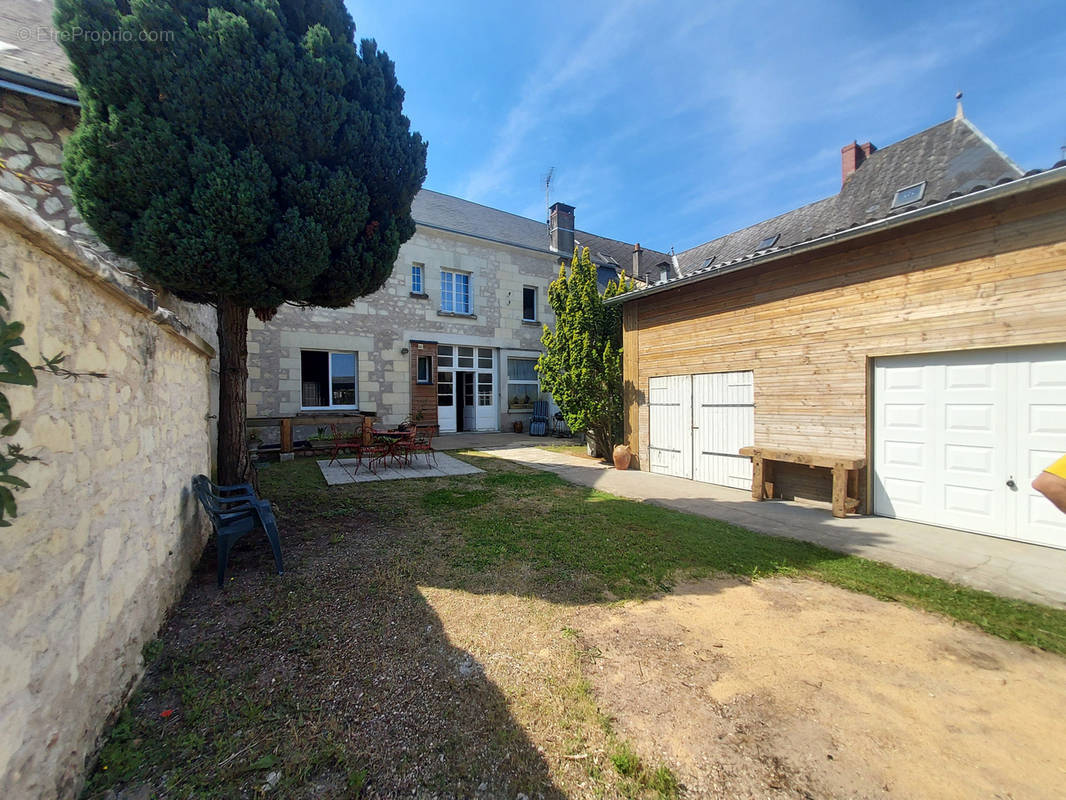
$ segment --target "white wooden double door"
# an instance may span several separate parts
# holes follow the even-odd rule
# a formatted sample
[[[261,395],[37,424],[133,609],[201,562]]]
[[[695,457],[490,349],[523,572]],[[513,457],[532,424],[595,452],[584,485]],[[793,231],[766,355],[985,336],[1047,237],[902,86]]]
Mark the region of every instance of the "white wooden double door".
[[[874,512],[880,514],[1066,549],[1066,516],[1030,486],[1032,479],[1066,451],[1066,344],[882,358],[875,361]]]
[[[652,472],[742,489],[751,489],[751,461],[738,453],[740,448],[754,445],[754,398],[753,375],[750,371],[655,377],[649,380],[649,459]]]

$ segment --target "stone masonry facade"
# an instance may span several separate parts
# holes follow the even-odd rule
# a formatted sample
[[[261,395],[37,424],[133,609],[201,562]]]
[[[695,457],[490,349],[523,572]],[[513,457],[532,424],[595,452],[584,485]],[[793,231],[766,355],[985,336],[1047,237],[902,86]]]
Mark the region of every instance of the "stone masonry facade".
[[[250,320],[249,353],[249,417],[293,416],[301,412],[301,350],[314,349],[357,353],[359,411],[375,414],[383,425],[397,424],[412,414],[413,398],[421,405],[436,392],[436,375],[432,387],[418,386],[415,373],[418,356],[429,352],[418,343],[432,345],[435,370],[437,345],[472,346],[495,351],[495,406],[498,418],[492,428],[510,429],[515,420],[528,424],[529,411],[507,412],[507,357],[536,358],[543,349],[540,341],[544,324],[555,324],[547,299],[548,285],[557,277],[561,261],[558,255],[419,226],[414,237],[402,246],[391,277],[381,289],[343,309],[283,307],[269,324]],[[441,270],[455,270],[471,276],[472,315],[454,315],[441,312]],[[523,321],[523,290],[527,287],[536,288],[536,322]],[[411,269],[414,264],[423,265],[423,292],[412,293]]]

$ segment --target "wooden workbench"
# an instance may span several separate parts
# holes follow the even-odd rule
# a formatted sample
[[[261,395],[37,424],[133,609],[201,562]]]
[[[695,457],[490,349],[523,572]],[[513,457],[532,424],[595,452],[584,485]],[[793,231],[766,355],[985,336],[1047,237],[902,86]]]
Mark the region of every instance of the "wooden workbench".
[[[760,501],[773,496],[773,462],[793,463],[816,468],[829,468],[832,473],[832,512],[835,517],[844,517],[850,511],[856,511],[861,504],[859,497],[859,471],[867,465],[864,459],[759,447],[745,447],[740,449],[739,454],[752,458],[752,498]]]

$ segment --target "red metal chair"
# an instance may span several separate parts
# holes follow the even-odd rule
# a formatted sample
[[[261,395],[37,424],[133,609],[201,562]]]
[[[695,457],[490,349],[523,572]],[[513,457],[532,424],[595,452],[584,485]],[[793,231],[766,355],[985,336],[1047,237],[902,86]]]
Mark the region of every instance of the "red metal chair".
[[[346,450],[350,451],[356,460],[355,472],[357,473],[365,458],[368,468],[373,472],[373,461],[385,452],[385,447],[379,443],[364,444],[362,431],[358,430],[350,433],[343,432],[338,424],[331,422],[332,443],[330,464],[334,463],[340,455],[341,451]]]
[[[431,458],[435,467],[436,463],[436,452],[432,447],[432,440],[438,426],[430,424],[415,425],[414,434],[410,441],[403,444],[408,462],[419,454],[425,455],[427,466],[429,466]]]

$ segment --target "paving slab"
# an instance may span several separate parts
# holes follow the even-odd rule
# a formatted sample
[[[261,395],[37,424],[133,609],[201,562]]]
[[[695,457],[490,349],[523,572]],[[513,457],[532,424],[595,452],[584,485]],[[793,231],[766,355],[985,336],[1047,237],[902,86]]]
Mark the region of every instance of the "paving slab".
[[[360,465],[357,459],[320,460],[317,462],[328,485],[334,485],[367,482],[427,478],[480,473],[481,469],[443,453],[437,453],[435,461],[427,461],[420,457],[407,466],[379,468],[372,472],[365,463]]]
[[[779,500],[753,501],[750,492],[636,470],[619,471],[599,461],[528,446],[492,449],[491,455],[555,473],[567,481],[625,497],[729,522],[763,533],[809,541],[840,552],[857,555],[1005,596],[1066,608],[1066,551],[950,529],[882,517],[850,515],[842,519],[832,517],[828,504],[811,504]]]

